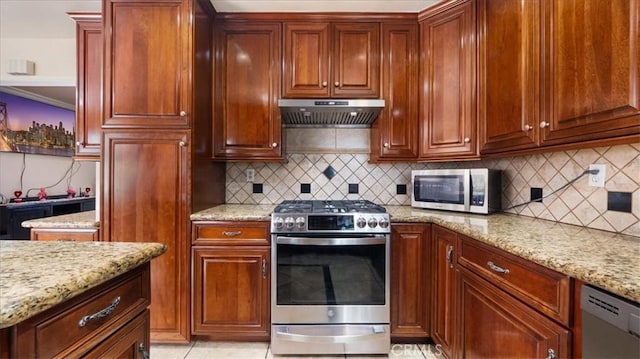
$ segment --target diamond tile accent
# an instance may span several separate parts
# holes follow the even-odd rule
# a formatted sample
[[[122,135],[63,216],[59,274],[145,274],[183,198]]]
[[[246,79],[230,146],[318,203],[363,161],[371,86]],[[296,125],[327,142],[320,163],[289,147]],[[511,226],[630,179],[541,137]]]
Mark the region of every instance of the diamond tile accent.
[[[227,162],[226,203],[275,204],[287,199],[366,199],[385,205],[410,205],[411,194],[396,194],[396,184],[411,184],[410,170],[444,168],[489,167],[503,170],[503,208],[529,201],[529,187],[541,187],[546,195],[561,187],[584,171],[591,163],[602,163],[607,165],[606,188],[589,187],[586,175],[557,194],[545,199],[543,203],[533,203],[506,211],[512,213],[640,236],[640,144],[603,147],[470,162],[402,163],[369,164],[366,153],[288,153],[286,163],[240,162]],[[633,192],[632,213],[621,217],[606,209],[606,191]],[[247,168],[256,169],[256,183],[264,183],[264,194],[253,194],[251,183],[246,182],[245,173]],[[348,194],[348,183],[359,183],[359,194]],[[300,183],[310,184],[311,193],[300,193]],[[335,173],[330,179],[322,173],[331,166]]]

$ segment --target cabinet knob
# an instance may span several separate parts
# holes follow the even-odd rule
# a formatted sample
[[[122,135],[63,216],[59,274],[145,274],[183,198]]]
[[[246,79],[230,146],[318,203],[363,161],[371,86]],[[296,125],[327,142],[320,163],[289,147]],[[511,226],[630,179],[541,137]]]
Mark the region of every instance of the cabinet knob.
[[[187,116],[187,112],[185,111],[180,111],[179,115],[182,117],[183,117]]]
[[[549,126],[549,123],[545,121],[542,121],[540,124],[540,128],[545,128]]]
[[[278,143],[277,142],[273,142],[271,145],[272,148],[274,148],[278,147]]]
[[[179,144],[180,147],[184,147],[186,146],[186,142],[184,141],[180,141]]]
[[[464,138],[464,143],[470,143],[471,141],[469,137],[465,137],[467,138]]]
[[[321,85],[323,86],[321,87],[327,87],[328,83],[327,81],[323,81]]]
[[[84,145],[84,143],[80,141],[77,141],[76,143],[76,147],[77,145],[79,147]]]
[[[528,131],[532,130],[533,127],[527,124],[525,125],[524,126],[524,131]]]
[[[385,148],[389,148],[389,143],[385,142],[384,144],[383,142],[383,147]]]
[[[334,81],[334,85],[335,87],[339,87],[340,85],[340,83],[336,81],[335,83]]]

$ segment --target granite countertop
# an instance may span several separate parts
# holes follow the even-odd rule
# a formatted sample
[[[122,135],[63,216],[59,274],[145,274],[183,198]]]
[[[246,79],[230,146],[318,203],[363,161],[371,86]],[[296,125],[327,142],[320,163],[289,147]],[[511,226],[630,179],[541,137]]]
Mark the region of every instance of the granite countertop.
[[[192,221],[271,221],[271,215],[276,205],[254,205],[232,204],[224,204],[194,213],[190,217]]]
[[[31,317],[106,281],[130,270],[166,252],[166,245],[159,243],[116,242],[85,242],[0,240],[0,328],[11,326]]]
[[[22,227],[29,228],[50,228],[73,229],[90,229],[99,227],[99,221],[96,217],[96,211],[85,211],[83,212],[78,212],[69,214],[47,217],[29,220],[22,222]]]
[[[551,269],[594,285],[636,302],[640,302],[640,237],[631,236],[523,216],[504,214],[480,215],[418,209],[407,206],[385,206],[390,214],[392,222],[415,222],[434,223],[453,230]],[[195,221],[220,220],[236,221],[249,220],[270,220],[270,214],[276,205],[237,205],[225,204],[192,214],[191,219]]]

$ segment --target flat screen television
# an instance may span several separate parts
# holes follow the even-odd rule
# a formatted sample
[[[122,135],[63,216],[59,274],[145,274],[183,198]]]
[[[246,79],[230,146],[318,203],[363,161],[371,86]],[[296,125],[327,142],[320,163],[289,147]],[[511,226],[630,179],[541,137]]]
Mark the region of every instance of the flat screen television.
[[[75,112],[71,110],[3,92],[0,92],[0,151],[59,156],[73,156],[75,148]]]

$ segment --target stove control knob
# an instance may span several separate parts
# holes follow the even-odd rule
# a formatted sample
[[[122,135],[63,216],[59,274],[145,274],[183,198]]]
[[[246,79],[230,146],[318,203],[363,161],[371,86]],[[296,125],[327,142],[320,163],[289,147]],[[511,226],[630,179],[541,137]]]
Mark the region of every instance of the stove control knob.
[[[286,229],[292,229],[294,227],[295,223],[295,221],[293,217],[286,217],[284,221]]]
[[[304,229],[305,227],[305,218],[303,217],[297,217],[295,221],[298,229]]]
[[[274,219],[274,223],[276,228],[282,228],[284,224],[284,222],[283,218],[279,217],[278,217]]]
[[[368,226],[372,228],[376,228],[378,224],[377,220],[374,218],[370,218],[368,222]]]
[[[358,228],[363,228],[367,225],[367,221],[362,217],[361,217],[357,219],[356,224]]]
[[[383,219],[380,219],[378,223],[379,223],[380,228],[388,228],[389,226],[389,221],[385,218],[381,218]]]

